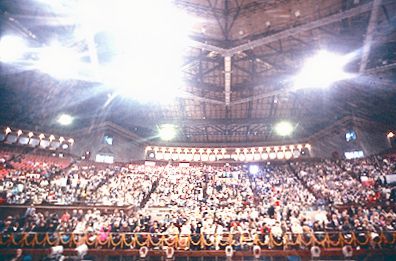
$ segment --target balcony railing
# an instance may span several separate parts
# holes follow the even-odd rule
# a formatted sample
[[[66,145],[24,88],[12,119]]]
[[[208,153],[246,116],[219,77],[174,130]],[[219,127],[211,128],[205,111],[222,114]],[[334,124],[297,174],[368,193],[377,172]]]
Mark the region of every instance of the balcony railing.
[[[29,232],[21,233],[4,233],[0,234],[0,248],[20,247],[27,248],[42,248],[61,245],[67,248],[74,248],[82,244],[86,244],[91,248],[106,248],[111,249],[115,248],[124,249],[139,248],[145,246],[151,248],[158,248],[166,246],[184,250],[217,249],[232,246],[240,249],[255,245],[268,249],[283,249],[303,247],[319,246],[324,248],[341,247],[348,245],[356,247],[368,247],[376,245],[387,246],[394,246],[396,243],[396,231],[379,233],[361,232],[348,233],[336,232],[304,233],[300,234],[286,233],[282,235],[266,234],[259,234],[239,233],[235,234],[229,233],[224,233],[220,235],[215,234],[211,235],[206,234],[186,235],[176,234],[178,235],[142,233],[91,233],[85,234],[56,232],[50,233],[33,233]]]

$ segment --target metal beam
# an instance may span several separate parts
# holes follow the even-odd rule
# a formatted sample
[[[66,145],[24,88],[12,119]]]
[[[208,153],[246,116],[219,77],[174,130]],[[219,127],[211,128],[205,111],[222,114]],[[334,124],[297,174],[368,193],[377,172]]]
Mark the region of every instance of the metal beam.
[[[228,9],[227,10],[227,15],[226,19],[227,23],[226,26],[227,40],[229,39],[230,35],[230,33],[233,27],[235,22],[239,16],[240,14],[241,9],[242,11],[242,7],[244,4],[245,0],[242,0],[241,4],[240,2],[239,4],[239,0],[234,0],[235,3],[237,7],[236,11],[232,18],[231,23],[229,23],[228,18],[229,20],[230,13]],[[224,2],[227,3],[227,0]]]
[[[385,71],[393,69],[396,69],[396,63],[391,63],[393,64],[389,64],[372,68],[365,70],[365,74],[372,74]]]
[[[220,55],[224,55],[226,53],[226,49],[212,45],[195,40],[189,40],[189,45],[192,47],[199,48],[204,50],[213,51],[219,53]]]
[[[201,127],[203,131],[206,126],[217,129],[222,129],[224,133],[227,131],[231,131],[236,128],[245,127],[249,125],[255,125],[256,128],[260,126],[264,127],[272,124],[279,121],[279,117],[267,117],[252,117],[251,119],[241,118],[232,118],[228,119],[224,118],[217,118],[195,119],[176,118],[172,119],[168,118],[134,118],[133,121],[136,126],[150,128],[163,124],[173,124],[180,127],[184,126],[189,129]],[[301,121],[301,118],[291,116],[288,120],[295,122]],[[311,121],[313,119],[309,116],[305,118],[307,122]]]
[[[388,24],[392,25],[392,24],[389,14],[385,5],[382,5],[382,9],[385,16],[387,20]]]
[[[205,90],[206,94],[209,90],[209,92],[219,92],[219,93],[224,91],[224,86],[205,82],[200,82],[199,83],[198,78],[197,78],[194,80],[189,79],[185,80],[186,86],[190,88],[195,88],[199,90]]]
[[[246,16],[253,12],[263,9],[269,10],[270,9],[276,8],[280,5],[283,4],[289,0],[283,0],[269,1],[261,0],[259,1],[248,1],[248,3],[242,5],[242,10],[239,11],[240,12],[239,16]],[[230,14],[238,12],[238,9],[239,8],[233,8],[230,10]]]
[[[205,120],[207,115],[206,110],[206,102],[201,101],[200,103],[200,107],[202,112],[203,117]],[[203,72],[203,68],[202,61],[200,61],[199,64],[199,82],[203,82],[203,75],[204,77],[202,70]],[[205,133],[207,143],[209,141],[208,130],[206,126],[205,127]],[[204,96],[204,89],[202,89],[201,92],[201,96]],[[185,118],[184,116],[183,118]]]
[[[274,65],[266,60],[265,59],[261,59],[255,55],[253,51],[252,50],[248,50],[243,53],[246,55],[247,59],[253,62],[254,63],[258,62],[257,58],[259,58],[259,62],[260,61],[266,64],[267,66],[272,68],[277,67],[279,68],[279,66]],[[240,59],[238,60],[237,61],[237,62],[242,60]]]
[[[206,5],[192,3],[191,1],[181,0],[174,0],[174,3],[177,7],[182,8],[188,11],[197,13],[198,14],[205,14],[209,16],[213,15],[213,13],[220,15],[222,14],[223,10],[222,8],[218,8],[214,7],[213,8],[205,6]]]
[[[370,50],[373,38],[374,32],[378,19],[379,12],[381,4],[382,4],[382,0],[374,0],[369,22],[367,29],[366,37],[364,42],[361,61],[359,71],[361,73],[365,71],[369,58]]]
[[[250,119],[252,118],[253,105],[253,101],[249,101],[248,103],[247,114],[247,118]],[[254,82],[257,78],[256,64],[254,62],[252,63],[251,64],[251,74]],[[254,95],[253,90],[254,89],[249,89],[249,95],[252,96]]]
[[[187,92],[182,92],[179,96],[186,99],[191,99],[195,101],[203,101],[209,103],[222,105],[226,104],[222,101],[221,101],[213,99],[201,97],[191,93]]]
[[[254,100],[263,99],[272,96],[282,94],[293,91],[293,89],[288,87],[284,87],[279,89],[268,92],[262,94],[240,99],[232,102],[231,105],[234,105],[249,102]],[[377,67],[369,69],[365,71],[365,74],[372,74],[389,70],[395,69],[396,67],[396,63],[392,63],[392,64]],[[387,85],[390,83],[381,82],[381,84]],[[254,88],[262,86],[263,85],[258,85],[254,87]]]
[[[225,77],[224,81],[225,85],[225,105],[228,106],[230,105],[231,97],[231,82],[232,64],[232,57],[228,56],[225,56],[224,59],[224,73]]]
[[[206,70],[207,71],[202,72],[203,75],[206,75],[218,69],[223,67],[223,63],[220,63],[216,65],[211,68]]]
[[[3,16],[10,25],[15,27],[29,38],[34,39],[32,40],[38,41],[37,36],[24,26],[13,16],[11,15],[6,11],[3,12],[0,8],[0,16]]]
[[[245,73],[250,75],[251,77],[252,75],[252,71],[249,70],[244,68],[243,67],[236,64],[233,64],[234,67],[239,70]],[[252,64],[255,64],[253,61]]]
[[[224,0],[224,9],[223,13],[224,21],[224,37],[227,42],[229,39],[229,29],[228,31],[229,23],[228,21],[229,17],[229,0]]]
[[[208,52],[204,52],[204,53],[200,53],[199,55],[195,56],[189,56],[183,57],[184,61],[182,67],[182,68],[186,68],[190,66],[193,63],[197,62],[201,60],[206,60],[210,57],[207,57]],[[200,51],[202,52],[202,50]]]
[[[286,38],[293,35],[327,25],[341,20],[347,18],[355,16],[369,11],[372,9],[373,3],[372,2],[347,10],[343,12],[332,15],[303,25],[276,33],[272,35],[266,36],[260,39],[255,40],[235,47],[227,50],[226,55],[232,56],[234,54],[266,44],[282,39]]]
[[[235,105],[244,103],[249,102],[254,100],[263,99],[268,97],[275,96],[289,91],[291,91],[286,88],[282,88],[280,89],[264,93],[260,95],[257,95],[245,98],[240,99],[231,103],[231,105]]]
[[[243,52],[246,54],[246,57],[241,58],[237,60],[234,60],[237,62],[249,60],[256,62],[257,58],[274,69],[283,70],[285,70],[296,69],[286,64],[281,64],[277,62],[268,60],[270,59],[280,57],[285,61],[292,62],[294,62],[294,60],[288,57],[292,55],[296,56],[303,55],[308,51],[305,49],[303,50],[291,50],[280,52],[278,51],[274,53],[256,54],[253,53],[252,50],[247,50]]]
[[[217,4],[218,0],[213,0],[215,1],[213,4],[211,0],[207,0],[207,2],[212,10],[213,10],[213,15],[223,35],[224,39],[227,39],[227,35],[225,25],[224,26],[221,20],[221,17],[215,12],[215,8]]]
[[[306,42],[294,36],[291,36],[289,37],[290,39],[302,44],[303,45],[304,45],[308,47],[313,48],[314,46],[312,43]]]

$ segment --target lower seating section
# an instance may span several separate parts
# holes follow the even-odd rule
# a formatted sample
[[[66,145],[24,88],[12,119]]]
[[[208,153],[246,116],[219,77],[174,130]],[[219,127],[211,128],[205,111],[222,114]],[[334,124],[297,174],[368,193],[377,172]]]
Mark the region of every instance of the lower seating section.
[[[87,193],[86,199],[92,204],[99,205],[133,206],[137,207],[150,192],[154,183],[158,178],[160,171],[151,167],[135,165],[136,166],[131,165],[127,168],[123,168],[117,167],[109,171],[109,169],[99,171],[102,180],[100,186],[97,186],[97,189],[91,193]],[[92,179],[88,179],[87,182],[90,183]]]
[[[367,202],[376,202],[380,201],[384,203],[390,200],[391,192],[390,186],[386,186],[386,180],[384,176],[395,173],[395,166],[394,161],[377,157],[372,158],[351,160],[332,161],[328,160],[313,162],[298,162],[292,163],[292,167],[301,181],[307,185],[323,204],[335,204],[339,205],[346,204],[359,204]]]
[[[341,168],[336,162],[328,161],[324,161],[315,163],[301,162],[296,162],[293,166],[298,176],[320,199],[324,200],[326,204],[339,204],[355,202],[356,203],[360,201],[366,191],[359,188],[359,182],[348,173]]]
[[[368,249],[384,248],[393,249],[396,242],[395,222],[396,218],[393,210],[387,210],[376,208],[350,208],[340,211],[335,210],[327,216],[323,213],[310,214],[293,212],[290,219],[280,218],[267,216],[248,221],[242,217],[234,217],[229,224],[220,222],[207,214],[193,221],[193,217],[181,217],[181,212],[177,218],[168,216],[153,221],[150,213],[142,211],[138,212],[118,210],[112,212],[97,209],[65,211],[61,214],[57,214],[46,211],[42,212],[30,207],[20,216],[8,216],[0,224],[1,238],[0,247],[7,248],[17,246],[40,248],[44,248],[56,245],[72,248],[84,243],[92,248],[127,249],[139,248],[145,246],[156,249],[160,247],[169,246],[184,250],[208,250],[223,249],[230,244],[238,250],[246,249],[254,245],[267,249],[305,249],[312,246],[329,247],[340,247],[347,245]]]
[[[5,178],[4,177],[8,174],[8,172],[5,167],[5,163],[11,160],[14,156],[14,152],[11,150],[6,149],[2,148],[4,149],[0,149],[0,180]]]
[[[386,184],[386,175],[394,173],[395,165],[392,160],[375,158],[349,161],[298,161],[287,164],[280,164],[276,166],[262,166],[257,174],[249,174],[247,169],[240,165],[216,167],[208,165],[199,167],[157,166],[130,165],[126,166],[109,165],[101,166],[87,164],[87,162],[75,164],[70,168],[63,170],[71,163],[70,159],[33,155],[26,155],[16,162],[11,162],[11,168],[1,167],[1,183],[3,191],[19,195],[35,192],[38,187],[45,190],[45,194],[52,194],[51,198],[43,201],[61,204],[70,204],[75,202],[95,204],[138,205],[144,198],[148,198],[148,206],[154,206],[201,207],[204,199],[204,205],[212,205],[216,207],[231,204],[240,205],[247,201],[261,202],[266,204],[281,203],[292,203],[298,206],[308,206],[326,203],[340,205],[353,203],[372,202],[380,201],[384,203],[391,200],[392,186]],[[64,194],[70,194],[73,199],[67,200],[52,200]],[[23,204],[28,202],[13,201],[9,203]],[[128,202],[128,198],[139,199]]]
[[[66,158],[53,157],[40,155],[24,155],[20,162],[13,162],[12,165],[13,165],[15,169],[30,170],[30,171],[35,170],[49,166],[55,166],[62,169],[67,167],[70,163],[70,159]]]
[[[77,210],[60,212],[38,210],[41,206],[27,208],[24,214],[5,217],[0,224],[2,235],[0,246],[6,247],[18,242],[30,246],[49,245],[57,243],[70,247],[82,242],[94,247],[137,248],[144,245],[154,247],[176,244],[181,249],[219,249],[231,244],[238,249],[256,244],[268,248],[302,248],[315,245],[327,247],[351,244],[362,247],[393,247],[396,241],[395,187],[391,184],[387,184],[385,176],[396,172],[394,160],[377,157],[348,161],[344,160],[300,161],[260,165],[258,171],[251,173],[247,166],[237,164],[189,166],[169,165],[148,166],[136,164],[99,166],[85,162],[68,165],[64,159],[49,160],[43,156],[29,156],[23,158],[21,165],[15,164],[13,168],[3,169],[6,173],[0,183],[0,189],[9,205],[29,204],[66,205],[75,205]],[[99,206],[122,206],[121,210],[109,211]],[[78,205],[94,205],[92,209],[78,210]]]

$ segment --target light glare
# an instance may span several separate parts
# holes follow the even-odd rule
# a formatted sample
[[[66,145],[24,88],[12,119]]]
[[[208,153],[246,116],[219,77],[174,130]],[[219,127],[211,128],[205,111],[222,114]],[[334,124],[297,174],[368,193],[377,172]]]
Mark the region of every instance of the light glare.
[[[183,61],[182,57],[183,49],[189,45],[188,33],[195,20],[180,11],[172,2],[147,0],[143,1],[134,1],[118,0],[112,1],[112,12],[108,11],[109,2],[102,0],[78,1],[75,15],[81,26],[81,31],[91,35],[100,32],[110,32],[112,40],[108,47],[114,54],[114,58],[108,63],[99,68],[100,81],[114,89],[116,94],[123,97],[130,97],[143,102],[150,101],[169,103],[177,96],[182,85],[183,74],[181,69]]]
[[[259,167],[256,165],[250,165],[249,168],[249,173],[253,175],[256,175],[259,171]]]
[[[286,121],[283,121],[276,124],[275,128],[275,132],[280,136],[287,136],[291,135],[294,129],[291,123]]]
[[[166,125],[162,125],[159,131],[159,135],[162,140],[167,141],[171,140],[175,138],[177,133],[176,130],[175,126],[174,126],[170,124],[164,124]]]
[[[0,61],[7,62],[12,62],[16,61],[22,57],[26,49],[26,45],[24,40],[22,38],[15,36],[9,35],[5,35],[7,36],[3,36],[0,40]]]
[[[117,0],[110,1],[106,0],[60,1],[40,0],[41,3],[47,5],[63,22],[72,24],[74,29],[70,39],[62,38],[62,45],[56,41],[48,46],[29,48],[22,39],[14,36],[4,36],[0,42],[0,60],[6,62],[10,61],[14,62],[25,57],[23,65],[28,69],[36,69],[58,79],[74,79],[102,83],[105,88],[110,87],[114,89],[114,93],[123,97],[130,97],[143,102],[151,101],[166,103],[173,102],[175,97],[183,95],[180,91],[183,86],[183,52],[190,44],[189,33],[198,20],[194,17],[176,6],[173,1],[161,1],[151,0],[139,1]],[[102,43],[98,42],[96,36],[103,33],[111,33],[110,41]],[[88,50],[81,50],[80,45],[85,42]],[[101,58],[107,55],[111,58]],[[85,58],[89,56],[90,63]],[[104,48],[106,54],[101,53]],[[28,52],[34,55],[27,56]]]
[[[39,60],[37,63],[37,68],[43,72],[48,74],[54,77],[64,79],[69,78],[73,78],[77,76],[79,67],[79,57],[77,53],[70,49],[56,44],[53,45],[42,49],[39,54]]]
[[[58,123],[62,125],[70,125],[73,121],[73,117],[69,116],[71,115],[65,114],[61,114],[63,115],[60,115],[58,119]]]
[[[345,65],[349,63],[354,56],[349,55],[343,56],[323,50],[321,50],[314,56],[306,60],[301,71],[296,77],[294,82],[294,86],[296,89],[311,88],[324,88],[328,87],[335,82],[352,78],[355,75],[345,72],[344,69]]]

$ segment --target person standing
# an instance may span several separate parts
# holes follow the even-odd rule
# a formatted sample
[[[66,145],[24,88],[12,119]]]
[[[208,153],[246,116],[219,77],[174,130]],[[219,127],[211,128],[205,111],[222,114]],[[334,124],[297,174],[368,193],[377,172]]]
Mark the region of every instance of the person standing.
[[[23,255],[23,253],[22,249],[17,249],[16,252],[16,256],[10,260],[13,261],[31,261],[32,259],[33,258],[29,255]]]

